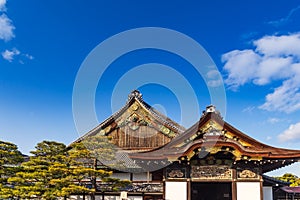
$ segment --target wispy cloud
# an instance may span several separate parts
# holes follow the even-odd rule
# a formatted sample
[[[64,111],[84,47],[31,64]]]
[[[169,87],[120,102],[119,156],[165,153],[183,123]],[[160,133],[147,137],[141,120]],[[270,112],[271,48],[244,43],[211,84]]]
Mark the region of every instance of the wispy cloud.
[[[14,32],[13,32],[15,28],[13,24],[12,25],[12,21],[8,18],[6,14],[2,14],[0,17],[0,39],[6,41],[7,41],[11,40],[14,36]]]
[[[5,0],[0,0],[0,40],[9,41],[13,38],[15,37],[14,32],[15,26],[14,26],[12,21],[6,14],[7,9],[6,6],[7,1]],[[9,62],[13,62],[18,56],[18,59],[19,63],[24,64],[24,60],[27,59],[31,60],[35,58],[31,55],[26,53],[21,53],[17,48],[13,48],[10,50],[7,49],[1,52],[1,54],[3,59],[8,61]]]
[[[241,111],[247,113],[252,113],[255,109],[257,107],[254,106],[250,106],[245,108]]]
[[[28,54],[23,54],[24,56],[30,60],[33,60],[34,58],[32,55]]]
[[[3,58],[4,59],[10,62],[12,62],[15,56],[20,54],[20,51],[16,49],[11,49],[13,50],[5,50],[5,51],[1,53]]]
[[[35,58],[31,55],[26,53],[26,54],[20,52],[18,49],[14,48],[12,50],[8,50],[8,49],[2,52],[1,54],[3,58],[4,59],[10,62],[11,62],[17,58],[18,58],[18,61],[22,64],[24,64],[24,59],[34,60],[33,59]]]
[[[221,76],[219,71],[215,70],[210,70],[206,75],[207,80],[208,80],[207,84],[209,85],[207,86],[214,87],[218,87],[222,85],[223,85],[222,77]]]
[[[33,56],[27,53],[21,53],[18,49],[14,48],[11,50],[9,50],[7,49],[1,53],[3,59],[9,61],[7,62],[11,62],[15,60],[16,59],[20,62],[18,63],[24,64],[24,60],[33,60],[34,58]]]
[[[298,7],[291,9],[287,16],[284,17],[278,20],[267,22],[270,24],[277,27],[285,24],[290,21],[290,20],[294,13],[300,10],[300,4]]]
[[[270,36],[266,36],[254,41],[252,49],[236,50],[231,51],[222,55],[222,60],[225,64],[223,68],[227,75],[225,82],[230,90],[235,90],[247,83],[251,83],[260,86],[269,84],[273,81],[281,81],[281,85],[279,87],[275,88],[273,92],[268,94],[265,99],[265,103],[258,108],[270,111],[282,111],[288,113],[298,110],[300,110],[300,91],[299,87],[300,83],[300,33],[293,33],[295,34],[276,36],[277,35]]]
[[[279,141],[284,142],[290,141],[292,140],[296,140],[300,139],[300,122],[299,122],[295,124],[291,124],[288,129],[287,129],[280,134],[278,136]]]
[[[284,120],[279,118],[273,117],[270,118],[269,119],[268,117],[267,122],[271,124],[275,124],[283,121]]]

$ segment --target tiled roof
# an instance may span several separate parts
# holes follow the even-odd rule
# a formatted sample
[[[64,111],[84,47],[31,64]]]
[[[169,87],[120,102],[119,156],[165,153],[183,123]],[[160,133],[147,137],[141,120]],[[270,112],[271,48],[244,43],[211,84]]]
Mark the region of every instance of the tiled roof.
[[[277,179],[276,178],[265,175],[262,175],[264,181],[270,182],[270,183],[274,184],[278,184],[280,186],[289,186],[290,184],[290,182],[288,182]]]
[[[296,187],[291,187],[285,186],[287,187],[282,187],[281,189],[286,192],[289,193],[299,193],[300,195],[300,186]]]

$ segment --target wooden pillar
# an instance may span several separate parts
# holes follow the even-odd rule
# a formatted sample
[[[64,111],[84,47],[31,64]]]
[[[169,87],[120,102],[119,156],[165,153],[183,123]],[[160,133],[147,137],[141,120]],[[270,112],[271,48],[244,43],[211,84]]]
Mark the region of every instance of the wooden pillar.
[[[261,175],[260,178],[260,196],[261,198],[259,199],[263,200],[263,179]]]
[[[236,179],[237,181],[236,174],[236,169],[232,169],[233,178],[232,176],[233,180],[232,178],[232,200],[237,200],[237,192]]]
[[[163,178],[163,199],[165,199],[165,198],[166,194],[165,196],[166,192],[165,182],[165,178]]]
[[[191,188],[192,190],[191,185],[191,181],[188,177],[187,182],[187,200],[191,200]]]
[[[236,180],[232,181],[232,200],[237,200],[237,192],[236,181],[234,181]]]

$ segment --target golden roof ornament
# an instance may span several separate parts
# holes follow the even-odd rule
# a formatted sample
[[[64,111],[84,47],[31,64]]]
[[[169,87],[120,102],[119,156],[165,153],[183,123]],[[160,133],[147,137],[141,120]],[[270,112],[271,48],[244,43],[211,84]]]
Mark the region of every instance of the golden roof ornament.
[[[203,115],[205,115],[209,113],[214,113],[218,115],[218,116],[222,118],[220,111],[218,111],[214,105],[211,105],[207,106],[205,111],[203,111]]]
[[[140,93],[141,92],[136,89],[132,91],[131,92],[128,96],[128,101],[129,101],[134,98],[136,98],[140,100],[142,100],[142,94]]]

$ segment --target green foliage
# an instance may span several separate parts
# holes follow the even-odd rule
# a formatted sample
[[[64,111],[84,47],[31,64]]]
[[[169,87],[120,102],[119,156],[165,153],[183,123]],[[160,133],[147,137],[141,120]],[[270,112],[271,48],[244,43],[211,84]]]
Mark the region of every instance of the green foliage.
[[[126,169],[125,163],[122,160],[118,159],[117,154],[120,154],[121,152],[119,148],[111,142],[112,137],[103,135],[98,134],[98,135],[91,136],[86,138],[81,142],[86,148],[89,152],[91,157],[97,160],[102,167],[107,167],[115,169],[117,169],[120,171],[125,171]]]
[[[92,136],[88,137],[81,142],[87,149],[92,157],[103,163],[109,163],[115,160],[115,156],[117,151],[117,149],[115,145],[111,143],[111,138],[107,136],[99,135],[94,135],[96,136]]]
[[[95,193],[98,189],[97,184],[97,178],[102,180],[110,176],[111,172],[97,168],[98,164],[98,163],[97,159],[93,156],[93,151],[92,153],[90,149],[86,148],[87,143],[79,142],[80,143],[75,143],[70,147],[69,154],[72,161],[73,171],[74,177],[76,181],[81,187],[83,184],[87,184],[92,186],[93,191],[91,194],[91,200],[95,199]],[[85,182],[82,181],[85,180]]]
[[[18,165],[23,161],[23,157],[21,153],[18,149],[16,145],[8,142],[0,141],[0,192],[0,198],[3,199],[8,198],[11,196],[12,192],[11,187],[8,182],[9,178],[14,176],[19,170],[20,172],[20,168]]]
[[[29,161],[22,163],[22,171],[15,174],[17,175],[8,179],[8,182],[15,186],[12,190],[12,197],[27,199],[34,198],[51,200],[52,199],[57,199],[57,197],[65,197],[70,196],[76,189],[76,192],[84,192],[88,193],[93,191],[85,187],[81,186],[77,186],[74,181],[74,177],[73,170],[70,159],[68,156],[67,148],[64,144],[52,141],[44,141],[36,145],[36,150],[31,152],[34,156],[30,157]]]
[[[130,184],[130,181],[109,178],[112,172],[108,171],[108,167],[115,166],[120,163],[119,161],[115,162],[116,147],[110,142],[111,138],[104,136],[100,135],[96,135],[88,138],[81,142],[72,144],[71,149],[69,152],[70,158],[72,158],[72,164],[74,168],[73,172],[75,176],[78,183],[82,183],[82,180],[90,180],[87,184],[91,185],[96,193],[100,187],[102,191],[117,191],[121,188],[126,186]],[[102,184],[99,185],[96,181],[100,179]],[[107,187],[101,187],[104,185],[110,185]],[[95,195],[91,195],[92,200]],[[106,165],[102,165],[104,161]]]
[[[8,142],[0,141],[0,179],[1,183],[7,179],[5,178],[15,172],[16,166],[23,161],[23,157],[20,151],[18,151],[18,149],[16,145]]]
[[[10,143],[0,142],[0,169],[2,181],[0,183],[0,199],[44,199],[51,200],[60,197],[68,198],[71,194],[90,194],[92,199],[94,199],[94,195],[101,185],[109,185],[104,191],[117,191],[131,182],[112,178],[110,177],[112,173],[107,167],[103,167],[102,163],[96,158],[114,159],[115,155],[115,150],[104,136],[98,136],[89,140],[84,142],[76,143],[69,147],[65,146],[64,144],[53,141],[44,141],[36,145],[35,150],[31,152],[34,156],[30,157],[28,161],[20,163],[22,160],[22,154],[18,151],[16,146]],[[90,145],[91,149],[86,148],[86,144]],[[92,184],[92,188],[86,186]],[[101,180],[101,184],[97,183]],[[101,157],[94,157],[96,155]]]
[[[277,179],[283,181],[292,183],[290,185],[291,187],[300,186],[300,178],[295,175],[290,173],[287,173],[282,176],[280,177],[274,177]]]

